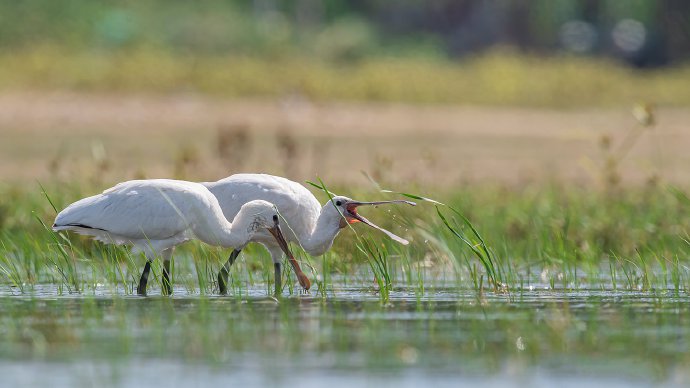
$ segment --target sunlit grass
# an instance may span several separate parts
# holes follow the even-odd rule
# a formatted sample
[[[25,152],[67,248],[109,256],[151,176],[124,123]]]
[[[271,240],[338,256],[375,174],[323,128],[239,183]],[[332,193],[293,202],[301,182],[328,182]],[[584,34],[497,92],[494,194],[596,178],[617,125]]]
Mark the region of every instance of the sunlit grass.
[[[434,197],[450,207],[422,200],[417,207],[392,207],[366,210],[372,220],[411,241],[406,247],[361,224],[341,231],[331,252],[323,258],[311,258],[293,244],[293,248],[322,297],[327,297],[343,286],[368,287],[384,301],[395,287],[411,287],[421,294],[435,287],[457,287],[463,289],[516,290],[536,284],[553,289],[583,289],[672,290],[677,293],[687,292],[690,284],[690,262],[687,226],[690,222],[690,207],[681,190],[664,186],[618,189],[614,192],[554,184],[517,190],[490,186],[438,190]],[[55,234],[48,228],[55,216],[55,210],[37,185],[32,188],[4,187],[0,197],[13,205],[5,217],[0,248],[0,283],[12,285],[21,292],[30,292],[36,284],[57,284],[63,292],[91,292],[100,287],[111,287],[131,293],[145,259],[129,253],[126,248],[107,246],[73,234]],[[196,242],[180,246],[174,254],[173,283],[192,294],[217,294],[217,273],[229,252]],[[263,247],[250,245],[242,254],[230,272],[229,290],[232,295],[245,295],[245,288],[262,285],[269,291],[273,281],[273,267]],[[69,191],[62,185],[45,187],[58,210],[77,199],[102,189],[74,186]],[[352,192],[329,186],[332,191],[363,199],[400,196],[364,189]],[[292,294],[298,291],[290,271],[285,271],[284,292]],[[160,287],[160,262],[153,265],[152,287]]]
[[[570,56],[543,57],[517,54],[510,51],[498,50],[464,60],[415,57],[371,57],[348,63],[336,63],[303,57],[281,56],[268,58],[243,56],[187,56],[147,47],[116,52],[101,52],[67,51],[45,46],[23,51],[0,54],[0,90],[55,90],[98,91],[112,93],[196,93],[230,97],[278,97],[298,94],[314,100],[400,101],[422,103],[446,103],[560,107],[629,105],[638,101],[648,101],[664,105],[690,105],[690,90],[684,86],[690,78],[690,67],[683,65],[656,71],[637,71],[609,60]]]

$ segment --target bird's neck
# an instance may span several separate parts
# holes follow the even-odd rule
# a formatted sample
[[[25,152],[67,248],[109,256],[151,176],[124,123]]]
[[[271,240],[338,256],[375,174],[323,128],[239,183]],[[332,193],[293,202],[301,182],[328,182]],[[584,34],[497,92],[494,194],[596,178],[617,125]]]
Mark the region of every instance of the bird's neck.
[[[238,222],[230,223],[221,213],[217,214],[214,213],[214,216],[197,223],[193,229],[196,238],[210,245],[228,248],[240,248],[245,245],[249,238],[248,236],[249,232],[246,223]]]
[[[316,224],[310,236],[309,236],[301,242],[302,248],[308,253],[313,256],[317,256],[321,255],[331,248],[334,240],[340,230],[340,220],[341,216],[332,211],[328,211],[324,205]],[[328,203],[326,206],[333,206]]]
[[[222,227],[221,240],[219,246],[227,248],[233,248],[240,249],[244,247],[250,239],[250,235],[249,230],[247,225],[243,225],[239,223],[227,223]]]

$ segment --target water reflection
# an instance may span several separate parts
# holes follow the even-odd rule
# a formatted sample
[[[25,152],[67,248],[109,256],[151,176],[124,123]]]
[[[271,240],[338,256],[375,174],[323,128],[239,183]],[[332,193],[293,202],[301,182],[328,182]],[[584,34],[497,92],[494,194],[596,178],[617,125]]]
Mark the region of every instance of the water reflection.
[[[4,289],[0,302],[0,372],[16,385],[44,385],[48,375],[52,386],[98,385],[209,385],[227,381],[257,385],[351,385],[416,386],[421,384],[521,386],[527,384],[536,386],[598,384],[616,385],[681,384],[690,382],[686,367],[690,359],[690,305],[688,296],[670,293],[590,290],[572,291],[528,291],[496,293],[438,287],[421,295],[413,288],[393,290],[389,303],[382,305],[372,289],[336,288],[326,299],[315,294],[288,296],[278,300],[265,295],[265,287],[249,288],[242,297],[203,297],[179,291],[173,298],[124,296],[124,290],[98,290],[91,295],[59,295],[53,286],[37,286],[33,293],[20,294]]]

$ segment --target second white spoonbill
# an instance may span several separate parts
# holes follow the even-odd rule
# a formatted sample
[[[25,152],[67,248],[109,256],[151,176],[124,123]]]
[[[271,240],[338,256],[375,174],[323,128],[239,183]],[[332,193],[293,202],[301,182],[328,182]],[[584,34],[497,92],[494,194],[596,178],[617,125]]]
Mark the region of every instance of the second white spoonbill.
[[[406,245],[408,241],[376,225],[356,212],[357,208],[364,205],[376,205],[396,203],[415,205],[414,202],[401,200],[370,202],[362,202],[341,196],[336,196],[321,206],[315,196],[301,184],[281,177],[264,174],[236,174],[218,181],[203,183],[216,197],[226,218],[233,219],[239,212],[243,204],[253,200],[265,200],[275,205],[289,227],[282,228],[287,240],[298,244],[308,253],[313,256],[318,256],[329,250],[340,230],[350,224],[361,222],[383,232],[394,240]],[[225,293],[229,268],[240,253],[241,248],[234,250],[218,276],[220,293]],[[270,252],[274,262],[280,262],[281,251],[274,241],[263,238],[262,242]]]

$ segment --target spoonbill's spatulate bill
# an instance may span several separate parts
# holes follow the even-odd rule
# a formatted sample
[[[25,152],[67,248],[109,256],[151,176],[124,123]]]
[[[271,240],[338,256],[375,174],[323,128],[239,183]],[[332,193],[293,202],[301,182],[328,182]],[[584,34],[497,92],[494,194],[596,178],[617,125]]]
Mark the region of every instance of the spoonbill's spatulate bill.
[[[299,243],[308,254],[315,256],[321,255],[331,248],[334,240],[340,230],[350,224],[361,222],[383,232],[394,240],[406,245],[408,241],[374,224],[357,213],[358,206],[399,203],[415,205],[414,202],[401,200],[370,202],[360,202],[341,196],[334,197],[322,206],[311,192],[299,183],[281,177],[263,174],[236,174],[218,181],[203,183],[217,198],[226,219],[233,219],[240,210],[242,204],[258,199],[265,200],[275,205],[288,226],[283,228],[287,241]],[[275,241],[263,239],[262,243],[269,249],[274,262],[280,262],[281,252]],[[240,250],[235,250],[219,275],[219,284],[225,284],[222,280]]]
[[[90,236],[105,243],[133,245],[132,253],[145,253],[147,261],[137,289],[138,294],[145,295],[151,260],[160,255],[164,260],[163,278],[164,292],[169,294],[171,290],[169,274],[170,262],[174,247],[191,239],[198,239],[210,245],[234,248],[239,251],[248,243],[254,241],[262,242],[270,241],[270,248],[276,247],[288,256],[302,286],[307,289],[311,286],[308,278],[304,275],[289,249],[288,244],[279,225],[279,215],[275,205],[259,199],[241,204],[231,223],[225,218],[215,196],[201,184],[174,180],[156,179],[123,182],[97,195],[82,199],[70,205],[58,214],[53,227],[54,231],[67,230]],[[276,262],[276,292],[280,291],[280,262]]]

